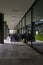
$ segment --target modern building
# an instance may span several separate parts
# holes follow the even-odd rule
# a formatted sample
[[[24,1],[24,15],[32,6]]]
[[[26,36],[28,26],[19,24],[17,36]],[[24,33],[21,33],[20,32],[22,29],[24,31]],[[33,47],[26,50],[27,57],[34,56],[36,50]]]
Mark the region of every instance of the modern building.
[[[43,0],[0,0],[0,65],[43,65]],[[11,39],[12,37],[13,41],[10,40],[9,42],[7,39],[7,37]],[[6,42],[4,42],[5,39]],[[10,32],[10,37],[9,35]],[[18,40],[19,38],[19,42]]]

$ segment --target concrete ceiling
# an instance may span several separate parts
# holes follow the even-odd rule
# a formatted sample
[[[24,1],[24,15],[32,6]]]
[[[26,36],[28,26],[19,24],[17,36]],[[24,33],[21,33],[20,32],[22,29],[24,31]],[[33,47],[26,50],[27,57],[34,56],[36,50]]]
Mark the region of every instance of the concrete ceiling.
[[[26,12],[34,2],[36,0],[0,0],[0,13],[4,13],[4,21],[6,21],[10,29],[14,29],[14,28],[21,19]]]

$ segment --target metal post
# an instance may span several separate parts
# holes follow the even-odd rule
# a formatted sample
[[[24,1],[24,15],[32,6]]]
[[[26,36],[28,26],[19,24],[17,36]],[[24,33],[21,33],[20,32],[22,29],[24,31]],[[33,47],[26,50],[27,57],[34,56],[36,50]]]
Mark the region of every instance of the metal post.
[[[32,41],[33,29],[33,8],[31,8],[31,47],[32,45]]]

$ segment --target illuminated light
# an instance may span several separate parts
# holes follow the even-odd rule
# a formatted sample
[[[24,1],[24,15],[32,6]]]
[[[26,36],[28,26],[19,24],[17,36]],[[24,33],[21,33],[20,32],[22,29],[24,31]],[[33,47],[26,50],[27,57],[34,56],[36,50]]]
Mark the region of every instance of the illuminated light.
[[[36,31],[36,35],[38,35],[38,31]]]
[[[15,32],[14,31],[14,30],[10,30],[10,34]]]
[[[16,32],[16,30],[10,30],[10,34],[12,34]]]
[[[43,19],[39,20],[42,21],[43,21]]]

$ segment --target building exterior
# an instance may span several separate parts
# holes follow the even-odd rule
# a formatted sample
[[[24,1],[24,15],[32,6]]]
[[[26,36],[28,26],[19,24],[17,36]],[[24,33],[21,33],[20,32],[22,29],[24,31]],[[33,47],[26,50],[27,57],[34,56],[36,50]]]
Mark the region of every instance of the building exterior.
[[[37,22],[40,23],[41,26],[41,23],[40,23],[42,21],[42,23],[43,23],[43,0],[36,0],[33,5],[30,8],[25,14],[16,26],[15,29],[19,29],[19,30],[21,34],[24,34],[26,31],[29,30],[33,36],[35,37],[35,33],[36,33],[35,28],[37,28],[35,27],[36,25],[35,24]],[[38,25],[40,29],[43,29],[43,24],[42,25],[41,28],[40,28],[40,26]],[[34,26],[33,23],[34,23]],[[40,20],[42,20],[40,21]],[[39,22],[38,21],[39,21]],[[43,35],[42,36],[43,36]]]

